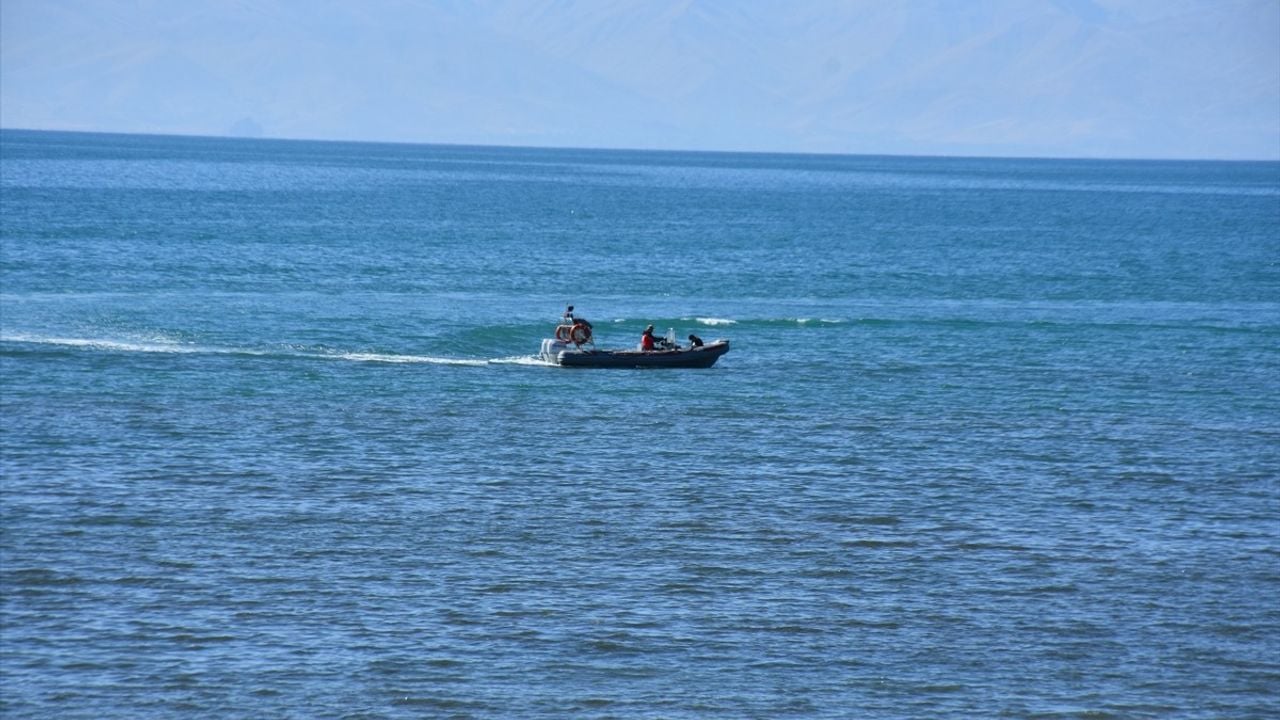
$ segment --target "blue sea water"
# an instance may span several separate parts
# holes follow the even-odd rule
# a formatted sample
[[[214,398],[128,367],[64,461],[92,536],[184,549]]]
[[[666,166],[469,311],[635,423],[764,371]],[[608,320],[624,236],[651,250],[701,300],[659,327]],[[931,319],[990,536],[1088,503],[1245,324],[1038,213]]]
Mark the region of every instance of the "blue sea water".
[[[1269,718],[1280,712],[1280,164],[845,157],[419,146],[72,134],[0,132],[0,714],[7,718]],[[601,346],[634,346],[644,325],[733,341],[733,350],[711,370],[577,370],[546,366],[533,357],[567,302],[594,323]]]

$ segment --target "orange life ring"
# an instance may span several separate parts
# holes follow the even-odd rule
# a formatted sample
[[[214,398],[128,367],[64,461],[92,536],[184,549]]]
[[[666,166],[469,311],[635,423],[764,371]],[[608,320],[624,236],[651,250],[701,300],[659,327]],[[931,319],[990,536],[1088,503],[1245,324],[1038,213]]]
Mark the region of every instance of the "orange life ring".
[[[556,327],[555,334],[556,339],[562,342],[568,342],[571,337],[572,327],[568,325],[561,325]]]
[[[571,327],[570,337],[575,344],[580,345],[587,343],[591,340],[592,333],[590,327],[581,323],[577,323]]]

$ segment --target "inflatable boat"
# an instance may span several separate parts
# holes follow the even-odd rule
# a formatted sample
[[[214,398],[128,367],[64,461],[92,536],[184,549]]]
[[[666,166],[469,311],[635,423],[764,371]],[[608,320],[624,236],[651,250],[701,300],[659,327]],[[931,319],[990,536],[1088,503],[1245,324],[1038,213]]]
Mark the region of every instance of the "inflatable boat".
[[[555,337],[542,340],[540,356],[543,361],[565,367],[608,368],[709,368],[731,348],[728,340],[719,340],[696,346],[680,346],[669,340],[663,342],[662,346],[654,350],[608,350],[595,348],[591,325],[580,320],[569,324],[563,324],[557,327]]]

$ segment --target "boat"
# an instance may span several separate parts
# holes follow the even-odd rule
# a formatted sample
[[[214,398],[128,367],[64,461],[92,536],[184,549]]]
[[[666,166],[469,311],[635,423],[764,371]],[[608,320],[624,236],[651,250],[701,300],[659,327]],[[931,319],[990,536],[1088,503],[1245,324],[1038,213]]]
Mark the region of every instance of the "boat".
[[[650,351],[632,350],[609,350],[577,347],[549,339],[543,341],[542,360],[564,367],[625,368],[709,368],[731,348],[728,340],[719,340],[696,347],[683,347]]]
[[[558,326],[554,337],[542,340],[540,356],[544,362],[564,367],[605,368],[709,368],[731,348],[728,340],[719,340],[695,346],[680,346],[674,342],[673,333],[669,332],[667,340],[662,340],[660,348],[655,350],[599,349],[595,348],[591,325],[584,320],[572,318],[567,312],[567,322]]]

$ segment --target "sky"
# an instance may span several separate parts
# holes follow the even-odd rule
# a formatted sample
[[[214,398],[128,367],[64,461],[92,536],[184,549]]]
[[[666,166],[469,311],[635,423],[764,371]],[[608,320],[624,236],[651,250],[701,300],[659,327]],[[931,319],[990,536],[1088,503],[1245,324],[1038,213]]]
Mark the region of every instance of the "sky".
[[[458,144],[859,154],[1280,160],[1280,0],[0,0],[0,128]]]

